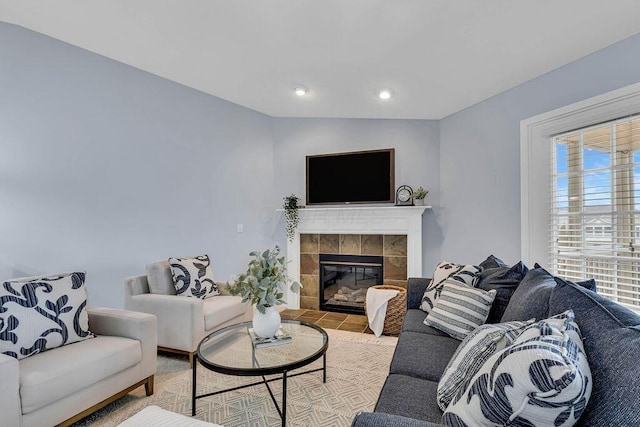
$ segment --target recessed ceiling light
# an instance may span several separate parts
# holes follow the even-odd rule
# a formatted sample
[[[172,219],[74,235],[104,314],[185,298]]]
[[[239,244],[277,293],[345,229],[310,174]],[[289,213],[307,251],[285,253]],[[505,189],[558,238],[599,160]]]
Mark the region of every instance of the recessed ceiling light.
[[[390,99],[393,95],[393,92],[389,89],[380,89],[378,93],[378,97],[381,99],[386,100]]]
[[[297,96],[302,96],[306,95],[309,91],[306,87],[300,86],[296,86],[298,87],[295,87],[294,91]]]

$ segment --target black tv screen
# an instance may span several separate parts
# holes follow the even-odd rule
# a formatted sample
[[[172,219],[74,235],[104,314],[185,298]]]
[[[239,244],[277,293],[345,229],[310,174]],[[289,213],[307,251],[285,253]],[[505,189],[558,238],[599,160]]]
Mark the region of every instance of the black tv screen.
[[[389,203],[394,201],[394,149],[379,150],[307,156],[306,161],[306,201],[307,205],[322,204],[377,203]]]

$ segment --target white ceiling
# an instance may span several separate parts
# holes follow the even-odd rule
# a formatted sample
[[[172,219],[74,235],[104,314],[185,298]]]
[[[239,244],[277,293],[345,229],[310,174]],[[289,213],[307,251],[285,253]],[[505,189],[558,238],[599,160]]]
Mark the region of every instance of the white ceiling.
[[[630,36],[640,31],[640,0],[231,0],[0,0],[0,20],[17,24],[205,92],[273,116],[292,117],[400,118],[439,119]],[[376,98],[376,91],[383,87],[390,87],[396,95],[386,102]],[[297,84],[310,88],[310,94],[300,99],[292,91]]]

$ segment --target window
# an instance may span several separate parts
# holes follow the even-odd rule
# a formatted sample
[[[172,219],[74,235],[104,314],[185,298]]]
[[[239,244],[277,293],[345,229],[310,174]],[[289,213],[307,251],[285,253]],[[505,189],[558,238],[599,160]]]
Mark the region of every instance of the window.
[[[570,280],[595,279],[600,293],[620,303],[640,311],[640,239],[637,234],[640,224],[640,114],[561,134],[551,138],[552,158],[550,204],[550,253],[551,267],[557,274]]]
[[[566,159],[567,172],[559,171],[554,164],[557,155],[554,141],[555,137],[583,132],[582,141],[584,145],[585,134],[597,123],[613,122],[618,118],[631,116],[640,112],[640,83],[636,83],[531,117],[521,121],[520,144],[521,166],[520,170],[521,198],[521,258],[528,266],[537,262],[560,274],[579,269],[580,279],[587,278],[590,274],[582,262],[587,263],[589,254],[579,252],[565,258],[576,264],[580,259],[580,266],[573,265],[562,273],[555,269],[556,259],[552,245],[556,233],[549,227],[557,220],[553,194],[560,189],[557,180],[566,179],[567,193],[565,198],[567,225],[569,216],[569,179],[573,172],[568,172],[569,162],[574,168],[576,159]],[[617,300],[640,313],[640,306],[633,299],[638,297],[636,273],[632,268],[626,268],[623,262],[633,261],[640,248],[632,242],[633,256],[629,257],[621,256],[618,264],[605,256],[599,255],[608,260],[598,277],[600,292],[604,295]],[[614,242],[620,242],[624,225],[616,222],[624,210],[620,210],[620,206],[613,205],[608,215],[602,215],[609,223],[584,222],[585,230],[579,238],[586,240],[605,237],[610,234],[611,258],[615,257]],[[597,206],[603,210],[603,201],[597,202],[597,195],[582,192],[583,206]],[[592,167],[583,171],[583,178],[600,172],[600,179],[607,174],[601,169]],[[614,163],[610,169],[612,186],[618,184],[615,173],[619,167],[626,168]],[[635,229],[630,222],[628,226],[637,238],[640,231],[640,220]],[[617,196],[610,199],[612,204],[625,199]],[[586,226],[593,227],[593,235],[588,237]],[[633,180],[638,176],[637,166],[633,167]],[[577,239],[578,235],[574,230],[568,237]],[[633,213],[639,200],[633,199]],[[585,208],[582,216],[587,217],[587,210],[597,208]],[[627,193],[629,189],[614,187]],[[578,278],[576,273],[572,273],[571,278]],[[572,185],[576,185],[576,180],[572,177]],[[571,133],[571,129],[582,129]],[[637,184],[633,181],[634,191]],[[581,215],[574,213],[574,218]]]

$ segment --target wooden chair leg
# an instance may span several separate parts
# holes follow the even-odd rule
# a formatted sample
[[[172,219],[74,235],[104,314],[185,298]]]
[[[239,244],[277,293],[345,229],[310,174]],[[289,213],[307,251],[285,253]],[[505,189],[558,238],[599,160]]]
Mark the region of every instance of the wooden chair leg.
[[[152,374],[147,380],[147,382],[145,382],[145,390],[146,396],[150,396],[153,395],[154,389],[154,377]]]
[[[190,354],[189,352],[189,364],[190,368],[193,368],[194,358],[194,356],[195,352],[191,352]]]

